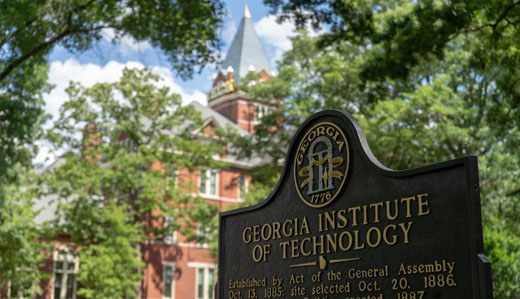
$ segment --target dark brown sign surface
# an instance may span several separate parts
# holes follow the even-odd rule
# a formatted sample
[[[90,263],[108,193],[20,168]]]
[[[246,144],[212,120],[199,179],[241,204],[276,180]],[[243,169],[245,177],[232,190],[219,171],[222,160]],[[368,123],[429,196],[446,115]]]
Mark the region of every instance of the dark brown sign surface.
[[[219,252],[219,265],[217,298],[243,299],[286,298],[319,299],[361,299],[492,298],[490,264],[484,256],[483,251],[477,158],[469,157],[405,171],[392,171],[380,164],[371,153],[361,129],[350,115],[337,111],[324,111],[314,115],[301,126],[290,146],[282,176],[277,186],[269,197],[259,205],[222,213],[220,217]]]

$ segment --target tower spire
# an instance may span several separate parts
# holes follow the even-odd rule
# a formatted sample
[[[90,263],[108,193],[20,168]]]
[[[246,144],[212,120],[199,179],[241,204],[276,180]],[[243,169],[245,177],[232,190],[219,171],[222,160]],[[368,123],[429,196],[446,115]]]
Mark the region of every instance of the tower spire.
[[[248,7],[247,3],[246,2],[245,6],[243,18],[247,18],[250,19],[251,17]]]
[[[254,23],[251,17],[250,11],[246,3],[244,10],[244,14],[237,31],[234,37],[222,66],[220,70],[224,70],[231,65],[234,71],[233,75],[233,79],[237,82],[248,73],[251,65],[252,65],[257,72],[264,70],[269,75],[271,75],[272,68],[258,36],[254,28]]]

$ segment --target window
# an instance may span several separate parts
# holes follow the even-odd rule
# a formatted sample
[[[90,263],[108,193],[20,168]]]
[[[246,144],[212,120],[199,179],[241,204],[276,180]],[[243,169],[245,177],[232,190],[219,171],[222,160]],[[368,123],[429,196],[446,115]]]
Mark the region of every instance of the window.
[[[174,298],[174,291],[175,293],[174,283],[175,263],[169,262],[164,262],[163,265],[163,298]]]
[[[76,280],[76,276],[78,268],[79,263],[79,259],[76,257],[66,249],[60,249],[55,252],[54,263],[54,278],[53,287],[54,285],[53,299],[76,299],[76,289],[77,285]]]
[[[197,271],[196,283],[197,289],[196,288],[197,295],[196,299],[213,299],[214,297],[215,272],[215,268],[198,268]]]
[[[166,228],[164,236],[164,242],[167,243],[175,243],[176,241],[176,231],[172,228],[173,222],[173,218],[169,216],[165,216],[165,226]]]
[[[200,172],[199,191],[201,194],[216,195],[217,195],[218,179],[218,172],[215,170],[201,170]]]
[[[256,104],[255,106],[254,121],[256,122],[260,122],[263,117],[271,113],[271,109],[267,106],[262,104]]]
[[[240,199],[244,199],[247,192],[247,182],[246,177],[241,175],[238,179],[238,198]]]
[[[197,224],[197,230],[196,232],[198,239],[205,243],[213,241],[214,238],[213,237],[211,226],[205,226],[201,223],[199,221]]]
[[[13,298],[11,299],[18,298],[31,298],[33,297],[32,290],[33,285],[33,281],[30,277],[26,277],[24,280],[18,283],[14,283],[13,281],[9,281],[8,296],[8,298]],[[30,270],[23,270],[19,269],[18,271],[32,271]]]
[[[171,169],[169,174],[172,182],[172,184],[176,189],[178,186],[178,176],[177,169],[173,168],[174,169]]]

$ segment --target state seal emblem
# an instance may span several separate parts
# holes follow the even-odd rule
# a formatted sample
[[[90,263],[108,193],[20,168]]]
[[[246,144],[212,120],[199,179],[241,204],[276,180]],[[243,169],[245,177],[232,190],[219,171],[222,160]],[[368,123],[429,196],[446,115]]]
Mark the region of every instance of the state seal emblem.
[[[309,129],[303,137],[297,149],[294,165],[294,174],[295,186],[302,201],[307,205],[311,207],[318,208],[323,207],[331,203],[337,196],[341,190],[346,179],[349,166],[349,148],[347,140],[344,133],[336,124],[329,122],[320,122]]]

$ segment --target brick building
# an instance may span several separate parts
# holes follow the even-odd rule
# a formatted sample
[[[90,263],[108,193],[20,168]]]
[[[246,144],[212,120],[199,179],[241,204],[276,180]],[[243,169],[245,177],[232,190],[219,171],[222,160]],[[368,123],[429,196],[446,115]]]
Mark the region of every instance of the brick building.
[[[205,122],[204,134],[211,135],[215,128],[233,128],[243,134],[253,134],[255,126],[263,115],[269,112],[273,107],[249,98],[244,92],[236,89],[237,82],[250,71],[260,73],[261,80],[268,80],[273,74],[271,66],[255,30],[247,5],[240,25],[220,70],[214,77],[212,88],[208,93],[208,105],[204,106],[195,102],[191,104],[199,111]],[[216,261],[211,255],[207,245],[187,241],[181,233],[175,231],[170,233],[162,240],[155,240],[142,244],[143,256],[145,264],[142,286],[142,298],[212,299],[216,275]],[[178,170],[176,176],[182,177],[195,183],[198,189],[193,195],[199,195],[222,209],[243,199],[251,180],[247,170],[260,161],[241,161],[230,155],[220,156],[221,160],[229,163],[230,167],[226,169],[216,170],[211,169],[198,171]],[[40,283],[44,293],[36,298],[54,299],[76,298],[77,289],[76,274],[81,265],[81,261],[67,250],[65,239],[58,243],[51,258],[45,261],[45,268],[50,274],[50,281]],[[53,217],[56,207],[51,203],[40,203],[46,207],[36,220],[42,222]],[[0,294],[0,298],[20,298],[22,294],[10,289],[8,294]],[[60,164],[59,160],[45,170],[47,171]],[[170,220],[165,218],[163,223]]]

